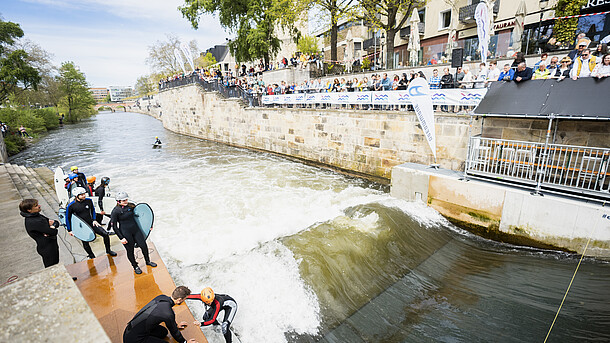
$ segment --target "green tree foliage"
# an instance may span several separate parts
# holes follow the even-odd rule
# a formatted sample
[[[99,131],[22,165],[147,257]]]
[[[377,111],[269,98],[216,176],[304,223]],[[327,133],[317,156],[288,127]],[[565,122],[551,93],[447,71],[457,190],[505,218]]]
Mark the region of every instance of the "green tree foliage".
[[[5,141],[8,155],[13,155],[25,149],[26,145],[25,140],[19,135],[18,130],[22,125],[26,128],[27,132],[35,137],[40,133],[59,127],[59,121],[57,116],[52,108],[40,109],[28,109],[0,108],[0,121],[7,124],[10,129]]]
[[[22,49],[15,49],[16,39],[23,37],[23,32],[19,25],[15,23],[2,21],[0,19],[0,81],[0,104],[5,103],[11,94],[18,90],[26,90],[30,88],[36,89],[41,79],[38,70],[32,66],[28,60],[28,54]]]
[[[136,94],[139,96],[145,96],[157,90],[156,86],[156,82],[153,78],[153,76],[142,76],[137,79],[135,87]]]
[[[310,54],[319,52],[318,51],[317,40],[315,37],[307,35],[302,35],[298,41],[297,46],[297,50],[303,53]]]
[[[293,27],[294,21],[290,22],[290,18],[295,18],[293,7],[286,5],[292,2],[288,0],[255,0],[245,1],[223,0],[185,0],[185,4],[179,8],[184,17],[190,21],[193,28],[197,29],[199,25],[199,19],[201,15],[207,13],[217,15],[221,25],[230,31],[236,33],[236,39],[229,42],[229,49],[238,62],[252,61],[261,58],[267,63],[279,51],[280,41],[274,32],[277,24],[287,27]]]
[[[209,52],[204,55],[205,54],[201,54],[195,61],[195,63],[196,67],[205,68],[206,68],[217,63],[215,57]]]
[[[557,19],[553,29],[553,35],[558,42],[565,46],[569,46],[575,38],[578,22],[578,18],[570,18],[566,19]],[[586,2],[586,0],[558,0],[555,10],[555,15],[558,17],[575,15],[579,14],[582,7]]]
[[[409,19],[413,9],[424,5],[426,0],[360,0],[360,8],[354,13],[354,17],[369,23],[375,28],[385,30],[386,40],[386,66],[389,67],[393,66],[394,50],[394,39],[397,31],[401,29]]]
[[[337,61],[338,57],[337,51],[338,31],[338,23],[343,19],[353,17],[355,12],[357,11],[357,0],[308,0],[310,5],[314,8],[322,8],[328,15],[329,23],[330,39],[331,55],[330,57],[332,61]]]
[[[95,113],[92,106],[96,103],[90,91],[84,74],[77,69],[73,62],[65,62],[60,66],[58,80],[60,85],[60,89],[64,95],[60,102],[60,107],[67,111],[66,121],[72,123],[84,118],[88,117]]]

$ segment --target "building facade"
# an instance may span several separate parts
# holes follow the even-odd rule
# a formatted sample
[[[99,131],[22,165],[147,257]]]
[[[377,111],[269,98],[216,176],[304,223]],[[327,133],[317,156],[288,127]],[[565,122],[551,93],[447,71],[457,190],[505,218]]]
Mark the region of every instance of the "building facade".
[[[133,88],[128,86],[127,87],[121,86],[110,86],[109,88],[109,92],[111,100],[111,102],[118,102],[122,101],[126,98],[133,96],[135,93]]]
[[[95,99],[96,103],[105,103],[106,101],[107,95],[109,94],[107,88],[89,88],[89,90],[92,94],[94,99]]]

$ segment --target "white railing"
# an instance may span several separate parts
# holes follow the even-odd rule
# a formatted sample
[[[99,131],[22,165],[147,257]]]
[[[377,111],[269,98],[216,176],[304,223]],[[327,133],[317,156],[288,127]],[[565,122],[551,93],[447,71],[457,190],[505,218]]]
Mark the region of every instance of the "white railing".
[[[549,144],[529,142],[476,137],[471,137],[469,144],[468,153],[465,169],[466,175],[481,176],[504,181],[514,181],[541,189],[550,189],[590,197],[610,199],[609,179],[610,167],[610,149],[604,148]]]

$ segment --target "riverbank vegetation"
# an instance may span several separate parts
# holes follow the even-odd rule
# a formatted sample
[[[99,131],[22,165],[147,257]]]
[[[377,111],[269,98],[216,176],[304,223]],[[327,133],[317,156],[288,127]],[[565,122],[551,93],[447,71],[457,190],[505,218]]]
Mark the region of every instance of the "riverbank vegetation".
[[[65,62],[58,68],[51,63],[52,55],[33,42],[23,37],[23,31],[18,23],[0,20],[0,81],[0,121],[8,126],[8,131],[3,134],[9,156],[13,155],[26,148],[26,138],[37,138],[39,134],[58,127],[64,122],[73,123],[96,113],[93,108],[95,101],[89,91],[85,76],[73,62]],[[23,131],[27,132],[26,136]]]

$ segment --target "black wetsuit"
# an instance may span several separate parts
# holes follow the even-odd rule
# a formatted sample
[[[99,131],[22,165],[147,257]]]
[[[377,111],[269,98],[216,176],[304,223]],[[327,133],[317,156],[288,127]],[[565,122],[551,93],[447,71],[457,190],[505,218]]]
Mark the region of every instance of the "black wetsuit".
[[[68,232],[72,231],[70,218],[72,214],[76,215],[91,226],[94,232],[103,237],[104,244],[107,252],[111,252],[110,245],[110,239],[107,231],[97,226],[93,226],[93,221],[95,217],[95,209],[92,199],[86,198],[82,201],[73,200],[71,203],[69,203],[66,209],[66,228]],[[95,256],[90,246],[89,242],[82,241],[84,249],[87,253],[89,258],[94,258]]]
[[[146,263],[150,263],[150,259],[146,239],[136,223],[133,209],[134,207],[132,203],[127,206],[116,205],[111,214],[111,220],[110,225],[113,227],[116,234],[121,240],[124,238],[128,241],[124,246],[126,250],[128,259],[134,268],[138,266],[134,253],[135,243],[140,247]]]
[[[231,296],[224,294],[215,294],[215,297],[211,305],[206,306],[206,311],[203,315],[203,322],[201,322],[201,326],[216,325],[221,325],[223,334],[227,343],[232,343],[232,337],[230,327],[231,323],[233,320],[237,310],[237,305],[235,300]],[[217,319],[220,310],[224,310],[224,317],[221,323]]]
[[[98,206],[100,210],[101,211],[105,211],[103,205],[103,200],[105,196],[106,192],[105,193],[105,188],[103,185],[99,185],[93,192],[93,196],[94,195],[98,197]],[[102,224],[104,216],[100,214],[96,214],[97,221],[101,224]]]
[[[36,241],[38,254],[42,257],[45,268],[59,263],[59,250],[57,240],[57,227],[59,227],[59,222],[54,221],[54,228],[51,228],[47,217],[43,216],[40,212],[36,213],[20,212],[21,216],[25,217],[25,227],[28,235]]]
[[[159,295],[152,300],[137,313],[132,320],[128,323],[123,335],[123,343],[146,343],[167,342],[163,339],[167,336],[168,330],[176,341],[182,343],[187,341],[182,335],[177,326],[175,319],[175,314],[172,308],[175,304],[171,298],[165,295]],[[161,321],[165,323],[167,329],[160,325]]]

